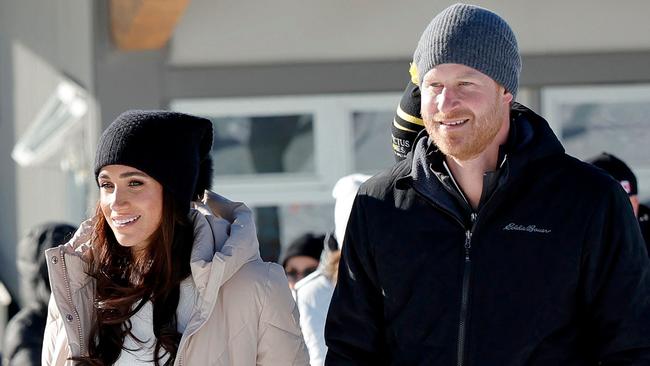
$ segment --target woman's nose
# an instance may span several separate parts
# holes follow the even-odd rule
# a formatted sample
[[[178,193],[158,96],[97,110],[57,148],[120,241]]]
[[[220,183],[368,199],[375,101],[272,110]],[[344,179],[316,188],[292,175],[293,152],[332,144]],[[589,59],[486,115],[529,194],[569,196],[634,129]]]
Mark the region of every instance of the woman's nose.
[[[124,207],[128,204],[127,195],[122,191],[116,188],[111,195],[110,202],[110,208],[113,210],[118,210]]]

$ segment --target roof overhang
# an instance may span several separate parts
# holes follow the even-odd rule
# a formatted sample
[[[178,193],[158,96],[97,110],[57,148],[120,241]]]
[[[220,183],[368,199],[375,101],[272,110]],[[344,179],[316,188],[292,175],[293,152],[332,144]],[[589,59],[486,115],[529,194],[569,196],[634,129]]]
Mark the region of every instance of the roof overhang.
[[[149,50],[163,48],[172,35],[175,27],[191,0],[111,0],[109,5],[111,33],[115,44],[121,50]]]

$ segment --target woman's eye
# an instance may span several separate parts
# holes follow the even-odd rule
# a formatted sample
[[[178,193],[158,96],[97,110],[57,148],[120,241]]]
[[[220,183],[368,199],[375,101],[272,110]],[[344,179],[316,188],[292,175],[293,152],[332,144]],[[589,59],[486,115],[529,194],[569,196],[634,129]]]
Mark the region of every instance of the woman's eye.
[[[130,181],[129,184],[129,186],[133,187],[137,187],[143,185],[144,183],[140,181]]]
[[[105,189],[109,189],[113,187],[113,185],[111,183],[107,182],[100,182],[99,186],[101,187],[99,188]]]

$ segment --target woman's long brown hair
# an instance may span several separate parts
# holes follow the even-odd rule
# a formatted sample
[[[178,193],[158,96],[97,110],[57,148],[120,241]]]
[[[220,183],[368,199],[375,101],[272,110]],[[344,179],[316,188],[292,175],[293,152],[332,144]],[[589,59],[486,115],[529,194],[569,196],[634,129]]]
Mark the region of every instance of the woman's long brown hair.
[[[89,259],[88,274],[96,279],[96,294],[94,304],[94,323],[90,333],[87,356],[72,359],[82,365],[110,365],[116,362],[122,352],[125,337],[130,336],[139,343],[144,343],[148,340],[139,340],[131,332],[130,318],[149,300],[153,303],[153,330],[156,340],[153,354],[155,366],[160,366],[162,358],[168,353],[169,357],[164,366],[171,365],[175,359],[181,335],[177,330],[176,312],[180,294],[179,283],[190,274],[190,254],[193,241],[193,228],[186,215],[181,213],[176,209],[173,197],[164,190],[163,195],[163,210],[161,224],[145,251],[137,253],[119,244],[104,217],[98,203],[96,211],[96,221]]]
[[[323,272],[326,277],[334,284],[336,284],[338,276],[339,267],[339,263],[341,258],[341,250],[336,250],[329,253],[323,267]]]

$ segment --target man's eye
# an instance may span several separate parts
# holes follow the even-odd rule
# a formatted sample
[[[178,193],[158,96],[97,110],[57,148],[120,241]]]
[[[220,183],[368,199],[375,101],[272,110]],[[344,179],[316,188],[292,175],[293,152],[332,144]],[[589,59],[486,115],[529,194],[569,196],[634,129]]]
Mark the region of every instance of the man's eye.
[[[427,88],[435,92],[435,91],[439,91],[443,89],[443,85],[438,83],[432,83],[427,86]]]
[[[474,85],[470,82],[459,82],[459,86],[469,86]]]

